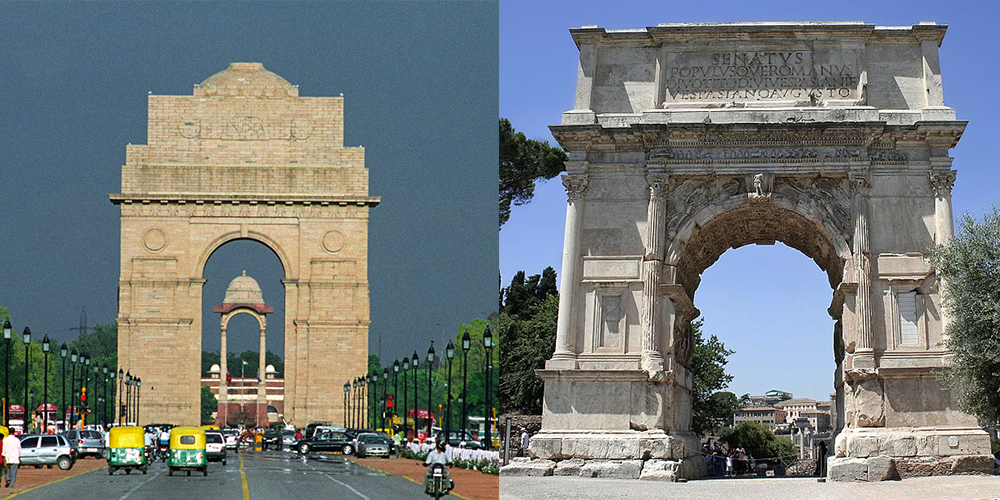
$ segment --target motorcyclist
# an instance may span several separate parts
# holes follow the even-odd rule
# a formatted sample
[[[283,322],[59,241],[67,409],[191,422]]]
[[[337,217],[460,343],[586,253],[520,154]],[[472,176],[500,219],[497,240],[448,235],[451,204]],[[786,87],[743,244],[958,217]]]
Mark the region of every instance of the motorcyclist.
[[[431,490],[433,464],[439,464],[445,466],[444,471],[444,477],[449,491],[454,487],[454,483],[450,480],[450,474],[447,467],[451,465],[450,461],[445,452],[445,442],[441,441],[436,444],[436,448],[429,452],[425,460],[425,465],[429,465],[425,477],[425,492],[429,495],[434,494]]]

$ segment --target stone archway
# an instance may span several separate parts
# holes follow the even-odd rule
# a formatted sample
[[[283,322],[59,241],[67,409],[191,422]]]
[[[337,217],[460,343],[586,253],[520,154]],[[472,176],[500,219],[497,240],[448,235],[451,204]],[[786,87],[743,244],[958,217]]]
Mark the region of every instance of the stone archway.
[[[128,145],[122,173],[122,192],[109,197],[121,210],[121,276],[119,286],[119,365],[142,378],[143,422],[199,423],[203,268],[214,251],[226,242],[239,238],[257,240],[273,250],[283,265],[285,294],[285,417],[299,425],[313,421],[342,421],[343,403],[336,395],[344,379],[365,370],[368,341],[369,307],[367,272],[368,212],[380,199],[368,195],[368,176],[362,147],[344,147],[343,97],[299,97],[298,88],[257,63],[236,63],[195,86],[193,96],[149,96],[148,145]]]
[[[257,394],[253,422],[259,426],[262,421],[266,428],[270,425],[267,412],[268,407],[266,386],[267,382],[265,371],[266,337],[267,314],[273,313],[273,308],[265,303],[261,289],[257,282],[244,271],[242,275],[233,279],[227,288],[223,303],[215,306],[212,310],[220,315],[220,372],[218,394],[218,407],[216,425],[227,426],[229,422],[229,380],[227,343],[229,322],[234,317],[241,314],[249,315],[257,321],[260,331]],[[241,405],[245,398],[241,393],[240,399]]]
[[[972,417],[956,410],[952,394],[933,375],[947,360],[939,285],[927,258],[934,245],[948,241],[952,231],[950,190],[955,178],[949,153],[966,127],[943,102],[937,50],[946,28],[930,24],[890,30],[854,23],[797,24],[670,25],[613,33],[591,27],[570,30],[580,51],[576,105],[551,132],[570,156],[564,181],[568,199],[555,353],[539,373],[545,384],[542,431],[531,440],[531,454],[544,459],[632,460],[632,465],[614,470],[657,478],[696,477],[702,474],[698,437],[691,432],[690,321],[699,315],[693,301],[702,273],[728,248],[781,241],[814,259],[830,280],[839,431],[829,473],[832,479],[876,480],[889,477],[990,470],[988,438]],[[920,85],[901,86],[913,69],[919,70]],[[776,77],[783,72],[804,78],[748,78],[739,74]]]

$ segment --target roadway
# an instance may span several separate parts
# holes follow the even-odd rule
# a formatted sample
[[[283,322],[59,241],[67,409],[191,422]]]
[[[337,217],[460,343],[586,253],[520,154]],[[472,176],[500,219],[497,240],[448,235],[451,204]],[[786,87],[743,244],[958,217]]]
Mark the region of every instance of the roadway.
[[[218,462],[210,462],[207,477],[200,472],[176,472],[170,477],[164,461],[153,463],[145,476],[139,470],[127,475],[123,470],[110,475],[105,467],[36,488],[16,495],[19,500],[50,500],[54,498],[89,498],[107,500],[153,500],[186,499],[216,500],[287,499],[315,500],[319,498],[366,500],[426,499],[421,486],[403,477],[393,476],[353,463],[338,455],[315,453],[306,458],[288,451],[272,451],[260,452],[246,451],[241,454],[230,452],[225,466]]]

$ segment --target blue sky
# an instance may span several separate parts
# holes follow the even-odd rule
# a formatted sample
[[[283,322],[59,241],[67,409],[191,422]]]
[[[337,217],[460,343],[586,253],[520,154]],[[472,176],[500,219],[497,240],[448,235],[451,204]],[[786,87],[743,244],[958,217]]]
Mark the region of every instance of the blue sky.
[[[808,2],[797,1],[737,2],[718,0],[714,2],[619,1],[533,2],[504,0],[500,9],[500,116],[510,119],[515,128],[531,138],[554,142],[546,127],[559,122],[561,113],[572,107],[578,52],[567,29],[592,24],[607,28],[640,28],[668,22],[797,21],[861,21],[883,25],[912,25],[924,20],[950,25],[940,51],[946,104],[956,109],[958,118],[971,122],[957,148],[952,151],[959,176],[952,194],[955,218],[966,212],[978,217],[997,202],[1000,179],[995,172],[1000,156],[1000,102],[994,92],[1000,73],[993,57],[1000,45],[996,22],[1000,17],[1000,3],[977,1],[928,2],[924,1],[866,1]],[[736,377],[729,388],[738,394],[759,393],[775,388],[818,399],[829,397],[833,381],[832,321],[826,312],[832,293],[824,273],[806,256],[779,243],[773,246],[750,246],[727,252],[704,273],[695,301],[705,318],[706,332],[718,335],[735,353],[730,359],[729,372]],[[518,269],[534,274],[551,265],[559,272],[566,196],[558,180],[538,184],[533,202],[513,209],[510,222],[500,231],[500,271],[505,284]]]

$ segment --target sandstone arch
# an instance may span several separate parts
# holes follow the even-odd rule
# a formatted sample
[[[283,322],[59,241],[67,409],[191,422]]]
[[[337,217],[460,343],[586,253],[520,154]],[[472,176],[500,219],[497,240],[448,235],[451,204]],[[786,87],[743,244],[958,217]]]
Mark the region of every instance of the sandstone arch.
[[[366,369],[369,315],[367,268],[368,211],[380,201],[368,194],[368,175],[361,147],[344,147],[343,97],[299,98],[298,88],[256,63],[236,63],[196,85],[191,96],[149,95],[148,145],[128,145],[122,172],[122,191],[109,197],[121,209],[121,276],[119,284],[119,365],[142,378],[143,422],[199,423],[199,387],[202,326],[202,293],[204,266],[216,248],[239,237],[259,241],[274,251],[283,265],[285,294],[285,416],[299,424],[314,421],[341,421],[344,408],[338,394],[343,380]]]
[[[933,375],[948,360],[939,286],[927,258],[934,245],[949,241],[952,231],[950,192],[956,176],[949,154],[966,127],[944,103],[937,50],[946,29],[933,23],[890,29],[859,23],[708,24],[659,26],[613,33],[595,26],[570,30],[580,52],[575,106],[550,130],[569,156],[564,183],[568,196],[555,353],[539,373],[545,383],[542,431],[533,438],[530,452],[541,459],[656,460],[653,477],[700,476],[699,440],[691,431],[690,321],[698,315],[694,300],[701,273],[729,247],[782,241],[809,256],[827,273],[831,287],[839,431],[830,473],[832,479],[881,479],[891,469],[903,476],[990,470],[988,438],[972,417],[956,410],[952,395]],[[916,315],[905,335],[900,326],[902,306]],[[799,74],[804,78],[746,78],[740,74]]]

